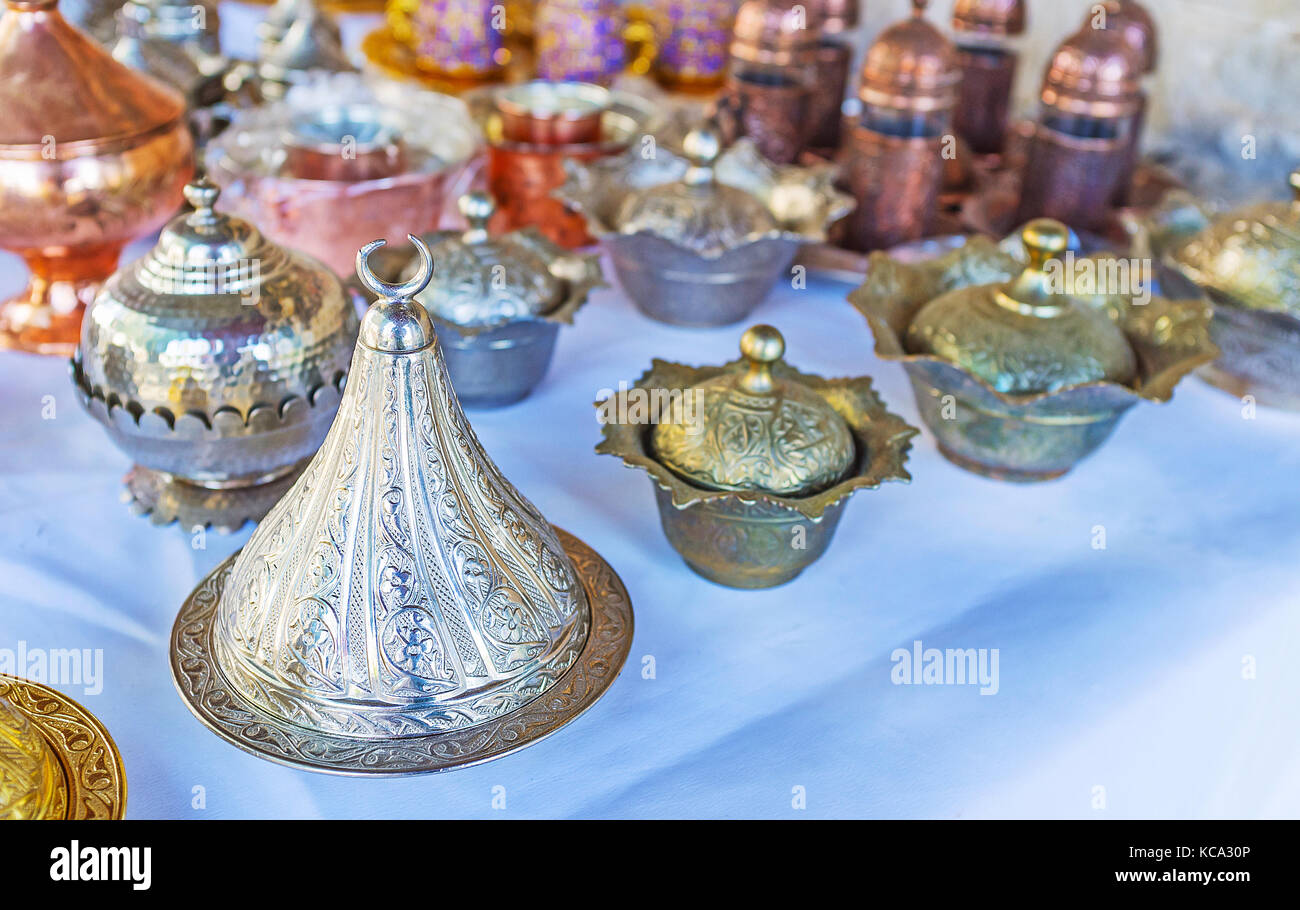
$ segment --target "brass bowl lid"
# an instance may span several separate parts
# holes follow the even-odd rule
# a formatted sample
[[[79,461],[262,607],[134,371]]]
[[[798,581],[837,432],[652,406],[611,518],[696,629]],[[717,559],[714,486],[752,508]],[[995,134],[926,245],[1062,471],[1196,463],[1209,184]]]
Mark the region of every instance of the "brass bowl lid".
[[[1261,203],[1217,218],[1206,229],[1176,248],[1171,255],[1172,262],[1187,278],[1250,310],[1283,313],[1300,319],[1300,168],[1288,177],[1293,201]]]
[[[734,23],[730,53],[733,58],[750,63],[771,66],[787,66],[800,61],[808,51],[816,46],[820,39],[823,11],[820,5],[804,3],[799,0],[746,0],[738,9]]]
[[[1132,115],[1140,109],[1142,96],[1141,81],[1141,62],[1121,31],[1113,27],[1097,28],[1088,23],[1060,45],[1052,57],[1045,72],[1041,93],[1042,103],[1068,113],[1097,118],[1113,118]]]
[[[711,127],[698,127],[687,133],[681,147],[689,164],[681,179],[633,191],[623,199],[613,218],[613,230],[625,235],[647,233],[663,238],[701,255],[710,256],[743,245],[756,237],[778,234],[780,227],[769,206],[755,194],[718,181],[715,169],[722,151],[721,135]]]
[[[1023,34],[1027,26],[1026,0],[957,0],[953,12],[953,27],[957,32],[990,37],[1007,37]]]
[[[887,28],[868,49],[860,75],[859,97],[865,104],[921,112],[950,109],[955,104],[962,77],[960,62],[955,45],[924,17],[927,0],[913,0],[913,11],[910,17]]]
[[[1159,57],[1158,30],[1153,16],[1139,3],[1129,0],[1105,0],[1100,11],[1090,10],[1085,20],[1085,27],[1093,27],[1099,16],[1104,16],[1104,27],[1118,31],[1136,54],[1143,74],[1150,74],[1156,70]]]
[[[781,361],[785,347],[783,336],[772,326],[760,325],[748,329],[740,340],[744,366],[700,382],[672,400],[668,417],[656,425],[652,435],[652,451],[665,466],[691,483],[711,490],[760,491],[783,496],[810,496],[827,489],[843,478],[855,460],[854,440],[844,419],[816,392],[792,378],[775,376],[772,367]]]
[[[54,136],[56,156],[65,157],[61,149],[78,150],[89,144],[101,151],[177,125],[185,114],[185,101],[179,92],[115,60],[105,48],[65,20],[57,10],[57,0],[9,0],[0,17],[0,154],[12,146],[41,149]]]
[[[120,819],[125,812],[126,778],[118,749],[100,722],[82,706],[53,688],[0,673],[0,820],[21,819],[71,820],[94,819]]]
[[[553,262],[567,253],[532,230],[516,231],[493,237],[487,228],[496,211],[495,201],[486,192],[474,191],[459,198],[457,207],[469,226],[464,232],[446,232],[436,236],[430,250],[439,265],[426,289],[416,297],[433,316],[460,327],[479,328],[546,314],[558,306],[567,294],[566,281],[552,270]],[[415,275],[421,264],[413,259],[402,274],[403,280]]]
[[[906,341],[910,353],[940,357],[977,377],[1001,394],[1018,395],[1054,392],[1062,388],[1096,382],[1129,383],[1137,372],[1136,356],[1122,329],[1106,311],[1070,296],[1062,257],[1069,250],[1070,236],[1065,224],[1042,218],[1027,225],[1021,234],[1029,265],[1009,283],[967,287],[947,292],[921,308],[907,330]]]

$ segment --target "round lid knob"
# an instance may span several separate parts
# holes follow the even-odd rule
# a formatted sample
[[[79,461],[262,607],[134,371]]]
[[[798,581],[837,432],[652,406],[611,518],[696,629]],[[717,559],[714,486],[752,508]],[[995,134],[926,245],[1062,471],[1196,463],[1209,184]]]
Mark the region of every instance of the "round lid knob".
[[[669,415],[654,428],[651,445],[658,460],[688,482],[706,489],[737,491],[760,491],[788,497],[810,496],[836,483],[852,465],[856,449],[846,422],[822,396],[793,377],[777,375],[774,369],[781,360],[786,345],[780,332],[769,325],[756,325],[745,332],[740,342],[743,360],[730,365],[717,375],[685,390],[670,401]]]
[[[755,394],[768,394],[772,389],[774,384],[771,370],[771,366],[782,359],[785,349],[784,338],[778,330],[769,325],[762,324],[750,328],[741,337],[740,350],[743,356],[749,363],[749,369],[740,382],[742,388]]]
[[[461,196],[457,203],[458,210],[467,223],[468,228],[461,237],[466,243],[482,243],[488,239],[488,226],[497,209],[495,201],[490,194],[482,191],[472,191]]]
[[[1300,203],[1300,168],[1298,168],[1289,175],[1289,184],[1292,190],[1295,202]]]

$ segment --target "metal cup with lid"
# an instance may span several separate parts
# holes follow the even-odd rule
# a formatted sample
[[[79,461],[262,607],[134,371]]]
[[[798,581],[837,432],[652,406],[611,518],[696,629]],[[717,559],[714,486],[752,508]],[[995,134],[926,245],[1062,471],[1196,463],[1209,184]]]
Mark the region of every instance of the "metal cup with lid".
[[[115,444],[137,462],[125,481],[134,506],[162,525],[178,518],[186,528],[210,523],[231,529],[263,516],[318,447],[335,415],[358,329],[358,317],[338,278],[321,262],[271,243],[250,223],[214,210],[220,191],[204,178],[185,187],[193,212],[173,218],[150,253],[114,274],[87,310],[72,373],[83,404],[104,425]]]
[[[860,489],[874,489],[887,480],[909,481],[904,466],[915,429],[886,410],[867,377],[827,380],[784,365],[784,338],[774,327],[759,324],[743,333],[740,360],[718,367],[694,368],[657,359],[633,387],[597,404],[605,438],[596,451],[622,457],[627,466],[644,469],[651,475],[664,534],[693,571],[717,583],[740,588],[764,588],[788,582],[819,558],[829,544],[847,498]],[[662,403],[641,421],[633,419],[635,402],[647,396]]]
[[[459,198],[459,209],[469,226],[464,232],[446,231],[425,236],[439,266],[426,288],[416,295],[436,324],[448,368],[461,402],[468,407],[500,407],[526,397],[543,378],[552,359],[560,325],[571,325],[575,314],[586,302],[592,289],[603,285],[598,256],[571,252],[549,241],[534,229],[528,228],[494,236],[487,229],[497,209],[490,194],[473,192]],[[409,277],[421,264],[413,258],[402,274]]]
[[[705,327],[732,324],[746,318],[768,294],[803,243],[824,241],[827,228],[851,209],[851,200],[833,188],[835,169],[827,164],[808,167],[771,165],[744,139],[724,152],[719,131],[709,124],[688,131],[677,155],[661,142],[653,158],[633,149],[617,159],[569,168],[569,181],[556,195],[585,216],[588,228],[608,249],[621,285],[642,312],[659,321],[679,325]]]
[[[1293,200],[1260,203],[1212,217],[1194,203],[1169,199],[1151,215],[1155,250],[1170,273],[1165,283],[1190,283],[1210,296],[1216,310],[1211,332],[1223,356],[1200,371],[1203,378],[1230,393],[1266,405],[1300,411],[1300,171],[1290,173],[1289,187]]]
[[[921,414],[946,458],[963,468],[996,479],[1026,482],[1061,477],[1105,442],[1128,409],[1141,400],[1165,403],[1182,377],[1219,354],[1209,335],[1210,307],[1202,301],[1139,297],[1135,282],[1151,280],[1131,273],[1126,287],[1105,287],[1106,294],[1093,294],[1090,279],[1077,276],[1070,263],[1068,229],[1058,221],[1042,220],[1029,224],[1020,235],[1028,265],[986,238],[975,238],[947,256],[913,265],[876,252],[869,260],[867,281],[849,299],[867,317],[875,337],[877,356],[905,364]],[[1091,268],[1120,276],[1132,262],[1092,260]]]

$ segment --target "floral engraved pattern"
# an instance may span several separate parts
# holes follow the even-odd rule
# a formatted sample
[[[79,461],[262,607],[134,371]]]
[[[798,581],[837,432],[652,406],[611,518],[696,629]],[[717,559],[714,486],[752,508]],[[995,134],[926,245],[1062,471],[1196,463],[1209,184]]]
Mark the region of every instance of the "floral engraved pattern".
[[[250,698],[226,676],[215,618],[234,575],[238,554],[225,562],[199,584],[182,609],[172,631],[171,670],[184,699],[198,718],[220,736],[245,750],[280,763],[336,773],[366,775],[405,775],[450,769],[501,757],[547,735],[588,709],[612,683],[626,659],[633,633],[633,616],[625,587],[600,556],[580,541],[564,532],[554,532],[571,567],[584,604],[590,604],[590,627],[564,671],[545,670],[546,695],[514,704],[474,725],[449,724],[439,729],[403,727],[401,737],[369,738],[356,726],[335,732],[304,726],[285,716],[285,704]]]
[[[317,733],[373,739],[423,736],[472,727],[521,707],[556,685],[578,658],[591,631],[590,605],[554,530],[499,472],[477,440],[456,400],[437,344],[399,356],[359,347],[337,418],[317,456],[258,528],[232,568],[215,609],[212,652],[228,691],[256,710]]]

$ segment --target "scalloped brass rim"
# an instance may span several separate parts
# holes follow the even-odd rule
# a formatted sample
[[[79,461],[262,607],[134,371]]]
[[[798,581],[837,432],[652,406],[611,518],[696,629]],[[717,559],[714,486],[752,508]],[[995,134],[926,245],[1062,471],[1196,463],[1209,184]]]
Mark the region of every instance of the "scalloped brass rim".
[[[887,410],[869,377],[825,379],[779,363],[772,372],[796,380],[823,397],[847,423],[858,449],[855,472],[830,488],[811,496],[791,497],[760,491],[725,491],[706,489],[690,484],[650,455],[644,444],[646,426],[607,423],[602,427],[603,441],[596,446],[595,452],[621,457],[626,467],[644,469],[656,485],[672,494],[673,507],[682,510],[698,503],[722,500],[737,500],[749,503],[762,502],[796,511],[815,523],[822,519],[827,509],[860,491],[877,489],[885,482],[909,483],[912,477],[905,467],[912,447],[910,440],[921,432]],[[738,368],[746,362],[742,358],[717,367],[691,367],[657,358],[633,385],[632,389],[657,388],[684,390],[699,382]],[[848,402],[830,393],[841,390],[855,391],[867,404]],[[673,382],[663,382],[661,374],[669,369],[683,371],[683,378]],[[597,408],[626,393],[620,393],[596,404]]]

